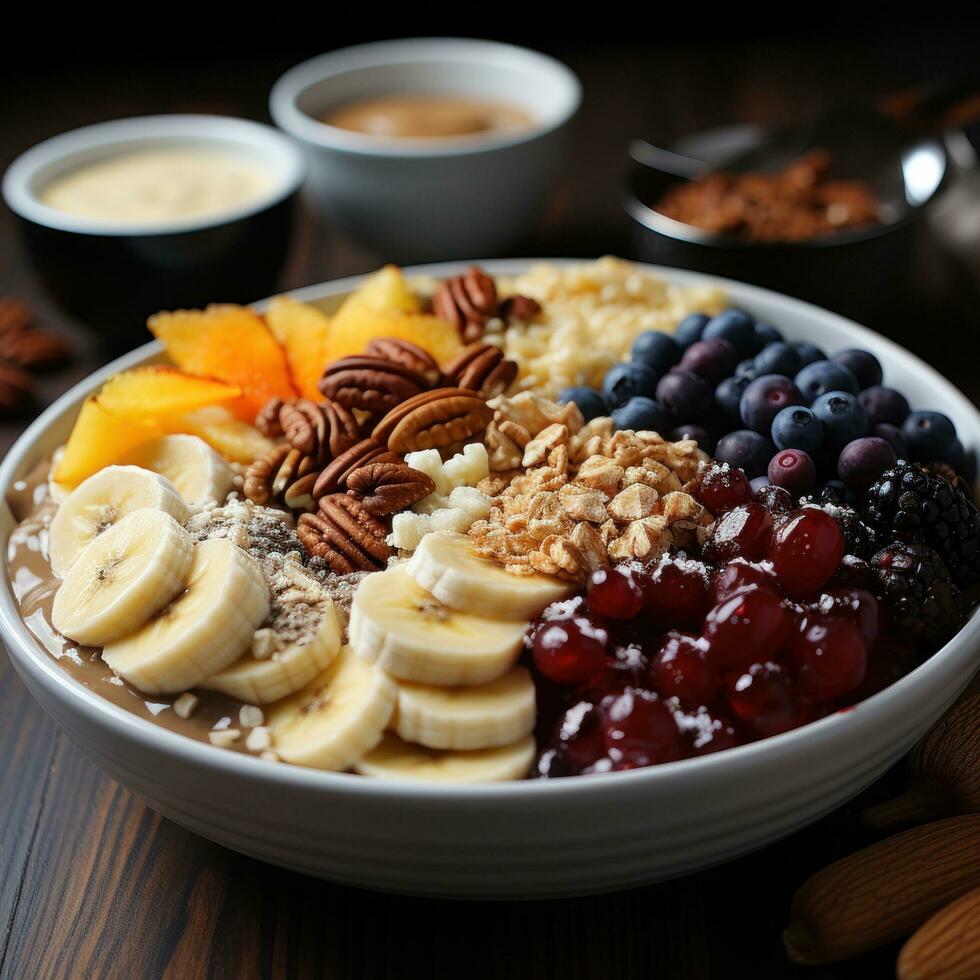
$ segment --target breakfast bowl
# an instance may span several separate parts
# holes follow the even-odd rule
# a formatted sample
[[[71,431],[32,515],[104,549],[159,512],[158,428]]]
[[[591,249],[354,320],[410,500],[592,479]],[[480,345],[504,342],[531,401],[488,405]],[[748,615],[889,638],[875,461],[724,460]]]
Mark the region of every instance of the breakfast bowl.
[[[289,140],[270,127],[244,119],[205,115],[162,115],[114,120],[70,131],[33,146],[14,161],[3,176],[3,199],[15,215],[29,254],[48,289],[69,312],[105,332],[123,348],[148,315],[166,305],[194,306],[214,299],[252,301],[273,291],[288,249],[293,223],[293,205],[305,171],[302,156]],[[144,165],[160,152],[166,156],[141,200],[119,189],[127,160]],[[87,174],[101,176],[114,185],[109,196],[102,191],[97,200],[81,200],[77,183],[71,188],[65,182]],[[194,171],[211,158],[238,169],[212,175],[206,184],[182,185],[179,176],[195,178]],[[242,194],[229,196],[230,189],[239,187]]]
[[[742,280],[797,296],[855,318],[872,318],[890,310],[908,273],[923,226],[922,216],[945,182],[947,166],[946,152],[941,141],[924,139],[907,150],[892,166],[882,167],[874,185],[880,204],[881,222],[874,225],[844,229],[818,237],[791,241],[751,241],[734,234],[709,231],[671,218],[656,209],[656,203],[678,182],[678,178],[643,163],[642,144],[629,164],[623,192],[623,206],[631,220],[634,254],[641,260]],[[729,126],[692,134],[676,142],[674,151],[712,166],[761,144],[767,131],[755,126]]]
[[[388,41],[357,46],[318,56],[289,70],[273,85],[269,109],[274,122],[302,146],[309,164],[308,187],[318,208],[351,237],[396,261],[433,261],[463,254],[478,256],[499,254],[541,216],[558,182],[570,124],[582,98],[579,82],[570,70],[550,57],[522,48],[490,41],[435,38]],[[320,121],[327,111],[361,99],[390,96],[440,95],[492,101],[514,106],[530,116],[529,124],[443,138],[406,138],[354,131]]]
[[[623,772],[478,785],[431,784],[405,780],[381,781],[352,774],[320,771],[225,751],[177,734],[121,708],[74,678],[50,655],[20,615],[8,570],[0,592],[0,626],[14,666],[37,701],[75,743],[103,769],[158,812],[206,838],[269,863],[345,884],[404,894],[473,899],[523,899],[579,895],[643,885],[688,873],[757,849],[818,819],[861,791],[905,753],[965,688],[980,662],[980,617],[974,615],[938,652],[878,693],[794,730],[709,755]],[[769,323],[778,323],[788,337],[832,348],[860,346],[878,356],[891,382],[906,392],[913,406],[928,403],[951,417],[968,449],[980,446],[980,416],[966,398],[923,362],[882,337],[807,303],[730,280],[709,280],[732,303]],[[109,365],[61,397],[24,434],[0,466],[0,489],[8,501],[24,493],[28,476],[64,442],[84,399],[116,371],[161,360],[161,346],[151,343]],[[361,280],[349,279],[300,289],[293,297],[331,311]],[[700,285],[703,275],[644,266],[674,285]],[[503,276],[526,272],[530,261],[487,262],[488,273]],[[443,277],[461,272],[462,264],[407,269],[408,275]],[[0,512],[0,537],[8,543],[15,521],[9,505]]]

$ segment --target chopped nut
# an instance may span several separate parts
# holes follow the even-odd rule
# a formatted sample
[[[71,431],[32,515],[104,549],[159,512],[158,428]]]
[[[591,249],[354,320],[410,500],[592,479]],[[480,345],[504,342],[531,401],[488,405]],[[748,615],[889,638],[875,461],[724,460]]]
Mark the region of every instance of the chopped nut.
[[[666,519],[661,516],[655,516],[636,520],[629,524],[624,534],[612,542],[608,549],[611,557],[622,560],[631,558],[646,559],[666,552],[672,543],[672,539],[668,529]]]
[[[604,456],[594,455],[585,460],[581,465],[575,478],[575,482],[603,492],[610,498],[618,493],[622,479],[625,475],[625,470]]]
[[[494,472],[516,470],[520,465],[523,453],[517,443],[494,422],[490,422],[486,435],[486,443],[488,451],[490,471]]]
[[[605,544],[596,530],[590,523],[580,522],[575,526],[570,536],[570,542],[577,548],[583,559],[588,571],[592,572],[609,565],[609,560]]]
[[[614,497],[608,506],[608,511],[611,516],[620,521],[634,521],[653,515],[659,496],[658,491],[643,483],[635,483],[627,487]]]
[[[254,752],[263,752],[271,747],[272,741],[270,728],[263,726],[255,726],[246,738],[245,745],[248,750]]]
[[[522,461],[522,465],[527,468],[537,465],[545,460],[552,450],[567,443],[569,436],[569,429],[562,423],[553,423],[544,429],[528,443],[525,449]]]
[[[705,523],[705,516],[708,512],[695,498],[688,494],[677,491],[666,494],[661,501],[661,512],[670,524],[683,521],[699,524]],[[710,516],[706,522],[710,523]]]
[[[602,524],[608,517],[606,508],[607,496],[599,490],[593,490],[575,483],[571,483],[562,487],[557,494],[562,507],[569,518],[575,521],[586,521],[596,524]]]
[[[280,642],[277,634],[273,629],[266,627],[256,631],[253,637],[251,652],[256,659],[268,659],[274,655],[280,648]]]
[[[522,449],[526,447],[532,438],[530,432],[523,426],[510,420],[505,419],[500,422],[498,427],[500,432]]]
[[[229,747],[233,744],[240,738],[241,734],[240,730],[228,728],[230,729],[213,730],[209,732],[209,739],[213,745],[220,747]]]
[[[174,701],[172,707],[175,714],[182,719],[187,719],[192,715],[199,702],[199,698],[191,692],[184,692]]]
[[[261,708],[255,705],[247,704],[241,707],[239,711],[239,720],[242,727],[249,728],[255,728],[263,725],[264,721],[264,714]]]

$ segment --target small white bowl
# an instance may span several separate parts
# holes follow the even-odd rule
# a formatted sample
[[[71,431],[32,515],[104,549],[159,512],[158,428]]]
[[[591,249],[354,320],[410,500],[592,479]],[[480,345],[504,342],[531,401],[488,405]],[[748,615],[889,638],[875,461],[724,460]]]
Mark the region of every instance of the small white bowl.
[[[159,812],[207,838],[273,864],[344,883],[400,893],[473,898],[538,898],[581,894],[641,885],[694,871],[758,848],[819,818],[859,792],[901,757],[958,696],[980,663],[980,615],[976,614],[944,648],[898,682],[854,707],[779,736],[703,757],[623,773],[475,786],[381,782],[354,775],[315,771],[231,753],[172,733],[99,697],[65,673],[24,626],[5,575],[0,587],[0,628],[16,669],[40,704],[97,764]],[[789,339],[805,339],[830,350],[856,346],[869,349],[881,359],[888,383],[905,391],[914,406],[937,408],[952,417],[968,450],[980,448],[980,416],[968,400],[925,363],[884,338],[814,306],[760,288],[660,267],[648,267],[670,282],[713,282],[725,289],[731,302],[783,330]],[[103,369],[67,393],[28,429],[0,466],[0,495],[64,441],[84,397],[114,372],[159,356],[159,344],[149,344]],[[349,279],[298,290],[296,298],[331,305],[361,280]],[[530,260],[486,263],[493,275],[526,271]],[[407,271],[440,277],[460,272],[465,263]],[[6,541],[14,522],[8,508],[0,509],[0,545]]]
[[[357,46],[321,55],[291,69],[276,82],[270,95],[270,112],[275,123],[302,144],[309,162],[309,187],[318,206],[351,236],[395,261],[424,261],[465,254],[481,257],[498,253],[516,240],[540,216],[557,183],[570,122],[581,101],[581,86],[572,71],[554,59],[530,50],[490,41],[437,38],[387,41]],[[332,106],[375,96],[418,93],[495,99],[527,109],[536,121],[530,128],[443,139],[388,138],[345,130],[322,123],[316,117]]]

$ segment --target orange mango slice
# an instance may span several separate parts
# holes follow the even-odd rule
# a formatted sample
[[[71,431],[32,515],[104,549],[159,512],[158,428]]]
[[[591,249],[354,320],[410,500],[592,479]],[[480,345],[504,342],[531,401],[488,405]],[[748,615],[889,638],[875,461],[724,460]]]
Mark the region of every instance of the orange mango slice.
[[[106,410],[122,417],[159,419],[181,414],[211,405],[225,403],[242,396],[242,388],[216,379],[192,375],[168,365],[150,365],[135,368],[116,374],[105,383],[98,396],[99,402]]]
[[[284,348],[292,381],[303,397],[315,400],[322,399],[317,385],[329,358],[328,347],[331,325],[331,319],[314,306],[297,301],[285,296],[278,296],[270,301],[264,317],[274,338]]]

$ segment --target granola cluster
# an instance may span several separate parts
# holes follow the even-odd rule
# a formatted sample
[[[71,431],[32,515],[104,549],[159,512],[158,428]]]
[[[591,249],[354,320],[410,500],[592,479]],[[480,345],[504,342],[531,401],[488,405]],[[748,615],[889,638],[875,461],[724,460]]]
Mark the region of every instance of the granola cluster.
[[[495,413],[486,435],[492,471],[478,488],[491,497],[490,515],[469,528],[479,553],[519,575],[546,573],[582,583],[592,571],[618,560],[650,560],[671,549],[691,550],[699,544],[713,517],[688,491],[708,458],[691,439],[671,443],[654,432],[614,431],[611,419],[601,418],[586,424],[574,404],[560,405],[525,391],[512,398],[501,396],[488,403]]]

